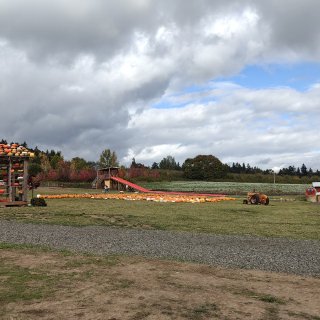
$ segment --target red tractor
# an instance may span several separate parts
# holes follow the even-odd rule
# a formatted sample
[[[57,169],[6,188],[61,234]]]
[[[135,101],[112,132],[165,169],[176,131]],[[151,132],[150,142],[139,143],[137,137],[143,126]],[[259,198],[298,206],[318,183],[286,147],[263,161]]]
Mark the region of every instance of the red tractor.
[[[262,193],[254,192],[249,192],[247,195],[247,199],[243,200],[243,203],[246,204],[252,204],[256,205],[260,204],[267,205],[269,204],[269,197],[266,195]]]

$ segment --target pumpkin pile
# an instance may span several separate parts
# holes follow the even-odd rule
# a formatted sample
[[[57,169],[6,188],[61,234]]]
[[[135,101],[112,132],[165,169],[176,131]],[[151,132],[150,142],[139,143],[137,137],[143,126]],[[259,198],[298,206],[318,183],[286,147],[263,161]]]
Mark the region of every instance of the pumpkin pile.
[[[11,144],[0,144],[0,158],[1,156],[14,157],[34,157],[34,153],[29,151],[26,147],[23,146],[18,144],[13,143]]]
[[[49,195],[37,195],[38,198],[51,199],[57,199],[74,198],[79,199],[83,198],[98,199],[117,199],[133,201],[142,200],[148,201],[163,202],[174,202],[200,203],[209,202],[214,203],[222,201],[236,200],[235,198],[225,197],[226,196],[220,197],[194,196],[190,195],[181,195],[165,194],[141,193],[127,194],[123,193],[115,194],[117,193],[103,194],[91,194],[87,193],[85,194],[71,194]]]

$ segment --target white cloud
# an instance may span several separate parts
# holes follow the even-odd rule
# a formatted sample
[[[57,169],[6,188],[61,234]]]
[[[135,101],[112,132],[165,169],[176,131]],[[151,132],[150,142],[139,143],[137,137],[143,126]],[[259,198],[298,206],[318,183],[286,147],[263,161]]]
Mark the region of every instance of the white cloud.
[[[310,166],[318,167],[318,153],[316,148],[318,137],[315,122],[319,120],[320,102],[311,100],[313,96],[318,93],[313,89],[301,94],[293,89],[281,88],[262,90],[251,90],[235,86],[231,92],[228,87],[224,93],[222,88],[219,92],[219,99],[216,103],[192,104],[182,108],[158,109],[148,109],[132,118],[130,128],[142,136],[145,131],[148,135],[141,144],[148,152],[148,157],[143,157],[143,152],[139,153],[141,161],[147,161],[151,158],[156,160],[157,156],[152,151],[151,146],[162,141],[170,141],[172,146],[182,144],[187,147],[177,156],[179,161],[183,161],[186,157],[200,153],[205,154],[214,154],[226,162],[247,162],[264,167],[294,164],[308,162]],[[310,154],[310,150],[313,150],[314,158],[305,158],[305,154]],[[267,164],[263,163],[266,158],[270,159]],[[296,159],[292,159],[291,155],[296,154]],[[213,97],[216,91],[212,89]]]
[[[204,31],[204,35],[207,37],[220,37],[218,38],[229,40],[238,36],[242,36],[247,34],[248,30],[251,30],[257,27],[257,24],[259,20],[259,16],[256,12],[249,8],[245,8],[242,13],[235,13],[227,15],[220,17],[212,16],[208,18],[202,22],[202,27]]]
[[[224,161],[243,161],[268,167],[302,163],[319,168],[316,128],[319,122],[320,87],[318,83],[310,83],[309,91],[301,92],[289,87],[272,88],[256,90],[225,82],[216,82],[217,78],[235,75],[247,65],[254,64],[315,61],[320,61],[320,37],[316,31],[320,26],[320,3],[316,0],[253,1],[249,0],[230,1],[210,0],[171,1],[131,0],[108,1],[102,0],[84,1],[0,0],[0,112],[5,115],[0,118],[0,137],[18,141],[27,141],[30,145],[61,150],[66,157],[81,156],[96,161],[100,152],[107,147],[117,151],[120,158],[127,163],[135,156],[138,161],[151,163],[171,154],[179,161],[198,154],[214,154]],[[152,108],[158,103],[167,104],[170,108]],[[199,86],[193,91],[185,89],[190,86]]]

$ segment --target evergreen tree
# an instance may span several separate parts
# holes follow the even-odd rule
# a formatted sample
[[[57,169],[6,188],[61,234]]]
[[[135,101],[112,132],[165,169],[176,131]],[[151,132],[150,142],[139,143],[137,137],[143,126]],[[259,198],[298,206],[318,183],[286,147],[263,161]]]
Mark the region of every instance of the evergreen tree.
[[[152,165],[151,169],[159,169],[159,166],[157,162],[154,162]]]
[[[308,173],[307,168],[305,164],[302,164],[300,171],[301,171],[301,176],[306,176]]]
[[[301,174],[300,168],[297,168],[296,173],[300,178]]]

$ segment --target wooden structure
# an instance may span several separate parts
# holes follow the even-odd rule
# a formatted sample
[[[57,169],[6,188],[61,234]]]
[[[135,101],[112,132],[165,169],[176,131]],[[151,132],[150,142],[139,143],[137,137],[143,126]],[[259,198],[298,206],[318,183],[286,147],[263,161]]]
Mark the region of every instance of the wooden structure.
[[[92,186],[94,188],[99,189],[116,190],[120,190],[121,186],[115,181],[110,178],[113,177],[118,177],[119,173],[119,167],[109,167],[105,168],[102,168],[97,170],[97,176],[95,180],[93,181]]]
[[[28,182],[28,170],[29,156],[20,157],[1,155],[0,158],[0,206],[19,206],[27,204]]]

